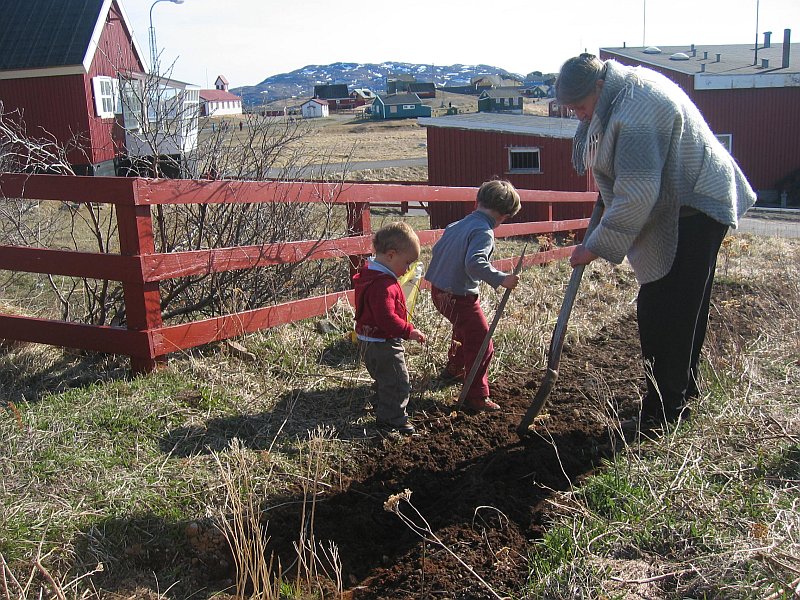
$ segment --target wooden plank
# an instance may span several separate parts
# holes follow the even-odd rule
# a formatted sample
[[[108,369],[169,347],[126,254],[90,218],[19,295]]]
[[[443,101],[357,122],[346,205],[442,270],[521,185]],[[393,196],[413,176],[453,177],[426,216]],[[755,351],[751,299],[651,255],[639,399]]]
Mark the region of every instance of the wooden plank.
[[[268,244],[257,246],[244,246],[163,254],[155,254],[142,257],[142,268],[145,281],[157,281],[174,278],[266,266],[329,258],[345,258],[354,254],[369,253],[371,249],[371,239],[368,235],[328,240],[291,242]]]
[[[117,255],[13,246],[0,245],[0,269],[23,272],[38,273],[119,281],[141,281],[141,270],[138,257],[125,257]]]
[[[0,178],[0,196],[8,198],[23,198],[37,200],[52,200],[82,203],[94,202],[120,205],[133,204],[134,198],[134,185],[136,180],[129,178],[19,174],[1,173]]]
[[[550,250],[541,252],[537,252],[526,255],[523,261],[525,267],[544,264],[557,260],[568,258],[574,250],[574,246],[565,246]],[[506,272],[512,272],[519,257],[513,257],[499,260],[492,262],[496,269]]]
[[[146,332],[130,331],[120,327],[99,326],[11,315],[0,315],[0,330],[4,339],[38,343],[70,348],[140,357],[150,357],[149,337]]]
[[[324,314],[342,298],[346,298],[350,303],[354,303],[354,292],[349,290],[285,303],[272,306],[179,325],[157,328],[151,332],[155,354],[160,355],[238,336],[260,330]]]
[[[495,231],[495,236],[499,238],[514,236],[537,234],[578,231],[587,229],[589,218],[560,221],[549,221],[518,223],[504,224],[499,226]]]
[[[336,204],[358,203],[445,202],[474,202],[478,187],[449,187],[422,185],[267,181],[263,182],[224,180],[213,181],[201,180],[136,179],[137,204],[201,204],[283,202],[328,202]],[[542,190],[518,190],[523,202],[538,202],[593,203],[597,196],[596,192],[569,192]]]
[[[141,272],[138,281],[123,281],[123,292],[128,330],[147,332],[162,326],[160,289],[158,282],[146,282]],[[155,255],[151,212],[149,206],[119,206],[117,212],[117,220],[120,242],[120,254],[124,256]],[[157,353],[153,353],[151,348],[151,354],[146,357],[131,355],[131,371],[135,374],[144,373],[154,370],[159,362],[164,362]]]

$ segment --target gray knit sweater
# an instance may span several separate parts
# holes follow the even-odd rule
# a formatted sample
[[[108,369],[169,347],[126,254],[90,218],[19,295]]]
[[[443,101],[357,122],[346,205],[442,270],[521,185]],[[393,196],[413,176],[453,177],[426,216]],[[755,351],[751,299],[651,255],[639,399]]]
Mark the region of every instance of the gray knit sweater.
[[[691,207],[728,226],[736,227],[739,219],[756,200],[756,196],[735,161],[717,140],[697,108],[679,87],[662,75],[642,67],[627,67],[609,60],[606,78],[591,121],[581,123],[576,134],[573,157],[576,169],[581,173],[590,166],[600,191],[605,208],[601,222],[584,243],[588,250],[618,265],[627,256],[638,281],[643,284],[659,279],[669,272],[677,249],[679,212],[682,206]]]
[[[494,268],[490,261],[494,248],[494,234],[495,220],[486,213],[476,210],[462,219],[447,226],[442,237],[433,247],[431,260],[425,275],[425,279],[441,290],[457,295],[478,294],[480,281],[484,281],[496,289],[508,274]]]

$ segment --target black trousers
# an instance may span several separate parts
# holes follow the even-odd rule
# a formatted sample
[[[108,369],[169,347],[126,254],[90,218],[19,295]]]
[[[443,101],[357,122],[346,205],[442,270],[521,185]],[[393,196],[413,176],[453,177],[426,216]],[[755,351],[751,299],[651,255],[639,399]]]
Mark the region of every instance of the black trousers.
[[[679,219],[679,240],[675,258],[669,273],[661,279],[641,286],[637,301],[637,313],[641,346],[647,377],[647,393],[642,405],[642,417],[657,420],[675,421],[684,409],[687,401],[697,395],[697,368],[707,329],[710,297],[719,249],[728,227],[701,213]]]

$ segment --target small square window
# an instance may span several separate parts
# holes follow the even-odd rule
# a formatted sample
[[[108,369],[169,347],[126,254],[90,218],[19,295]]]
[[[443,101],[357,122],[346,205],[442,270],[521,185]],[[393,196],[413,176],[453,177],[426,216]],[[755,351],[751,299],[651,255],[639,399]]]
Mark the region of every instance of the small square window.
[[[541,173],[540,160],[540,148],[509,148],[509,172],[518,173]]]

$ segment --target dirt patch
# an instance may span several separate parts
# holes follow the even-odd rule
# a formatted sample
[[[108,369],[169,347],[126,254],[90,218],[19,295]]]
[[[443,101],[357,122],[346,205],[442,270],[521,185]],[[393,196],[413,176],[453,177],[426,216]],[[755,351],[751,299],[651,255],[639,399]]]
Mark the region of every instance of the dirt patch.
[[[320,497],[316,503],[314,535],[319,542],[334,541],[341,557],[346,598],[365,600],[415,598],[483,599],[493,596],[440,545],[424,541],[383,506],[390,495],[411,489],[411,502],[433,533],[501,594],[518,594],[528,575],[527,550],[531,540],[539,538],[548,526],[549,502],[556,490],[568,490],[613,453],[608,402],[612,399],[621,418],[634,414],[644,387],[634,313],[606,326],[584,344],[565,348],[559,378],[543,417],[536,422],[534,435],[521,442],[514,431],[544,374],[532,372],[495,382],[493,396],[504,408],[499,414],[469,415],[452,411],[452,404],[442,405],[424,399],[412,407],[420,435],[409,438],[372,438],[358,459],[359,470],[347,473],[340,492]],[[763,291],[734,285],[716,287],[713,305],[710,343],[723,348],[738,344],[741,332],[757,335],[759,324],[775,318],[757,302]],[[221,538],[208,539],[211,530],[192,526],[186,529],[188,577],[182,578],[195,598],[232,585],[232,563]],[[284,568],[293,562],[293,543],[300,529],[302,495],[268,500],[268,534]],[[453,399],[460,389],[452,387]],[[150,575],[142,571],[142,582]]]

